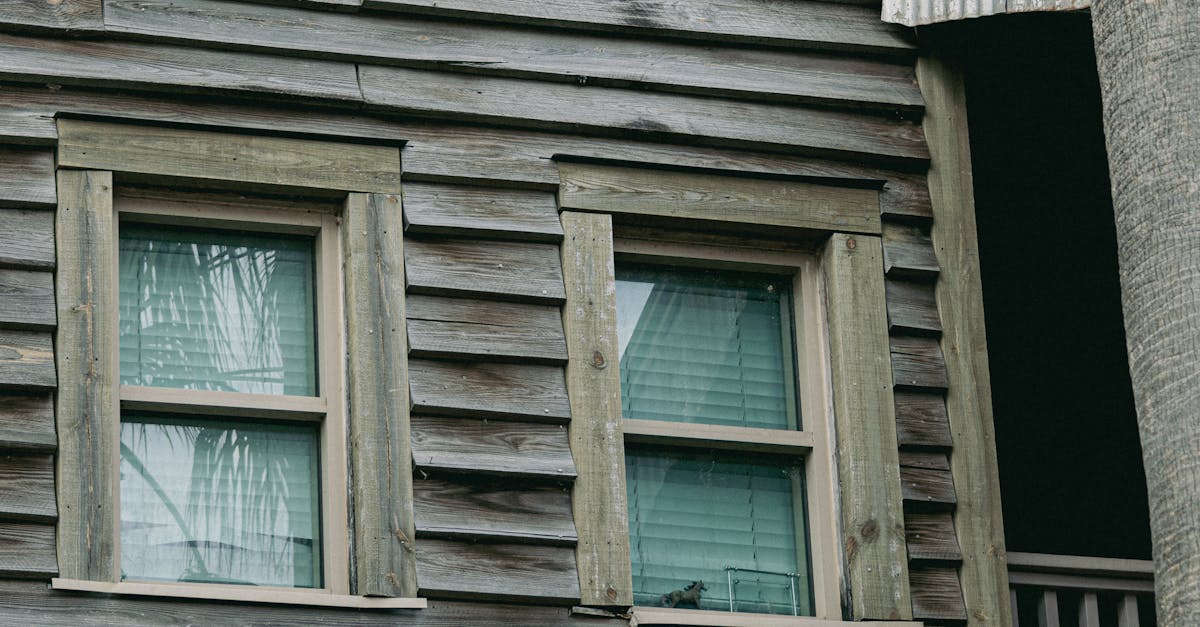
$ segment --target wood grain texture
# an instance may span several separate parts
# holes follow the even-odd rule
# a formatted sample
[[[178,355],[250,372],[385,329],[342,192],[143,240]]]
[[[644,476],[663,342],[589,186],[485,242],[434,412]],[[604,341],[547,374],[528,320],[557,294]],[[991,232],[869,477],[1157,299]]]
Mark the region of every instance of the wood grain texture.
[[[116,247],[111,173],[92,171],[61,171],[58,176],[60,203],[56,220],[58,271],[56,290],[59,323],[55,345],[60,382],[55,407],[59,445],[57,458],[58,504],[62,513],[57,536],[60,573],[63,577],[107,581],[114,577],[113,542],[117,535],[114,507],[117,429],[115,391],[117,374],[115,325],[117,307],[111,287],[116,281],[112,252]]]
[[[53,117],[58,110],[96,116],[128,117],[177,124],[195,124],[282,133],[316,134],[369,141],[403,141],[405,180],[469,183],[475,185],[502,184],[556,190],[559,182],[554,155],[613,160],[670,167],[704,168],[757,175],[800,176],[843,179],[849,184],[881,184],[880,205],[882,215],[929,222],[929,193],[924,174],[884,169],[859,162],[835,161],[775,153],[736,151],[702,146],[639,141],[630,139],[563,135],[490,127],[455,126],[299,108],[262,108],[227,101],[213,102],[161,99],[129,93],[96,92],[67,87],[55,90],[32,87],[6,87],[0,98],[0,128],[27,135],[20,140],[53,145],[56,134]],[[16,127],[3,127],[4,120],[16,118]]]
[[[316,624],[340,627],[356,627],[366,625],[403,625],[417,627],[512,627],[528,625],[552,625],[590,627],[624,626],[628,621],[593,617],[572,618],[568,608],[530,605],[501,604],[430,599],[427,609],[415,610],[347,611],[338,609],[203,601],[182,603],[177,600],[113,596],[48,590],[45,582],[0,581],[0,594],[4,599],[0,619],[6,623],[36,627],[57,627],[63,625],[94,627],[118,625],[134,627],[205,624]]]
[[[413,357],[532,363],[563,364],[568,360],[560,310],[551,306],[414,295],[411,299],[416,302],[409,312],[407,324],[410,352]]]
[[[891,357],[894,379],[896,387],[913,388],[946,389],[948,385],[946,367],[940,346],[936,338],[896,336],[891,338]]]
[[[42,0],[0,0],[0,21],[7,29],[59,31],[58,35],[67,34],[97,33],[104,30],[102,0],[65,0],[55,3]]]
[[[405,249],[407,285],[411,293],[472,297],[558,305],[564,300],[563,282],[557,246],[548,244],[509,242],[492,242],[453,239],[443,240],[414,239],[407,240]]]
[[[922,103],[909,65],[805,53],[703,46],[630,37],[617,38],[460,21],[431,21],[418,18],[372,14],[345,15],[215,0],[108,0],[105,4],[104,24],[108,31],[157,40],[413,67],[568,81],[582,80],[602,84],[634,84],[655,89],[731,97],[918,110]]]
[[[781,228],[878,233],[880,229],[878,191],[813,184],[808,182],[751,179],[695,173],[563,162],[560,166],[559,208],[692,221],[710,229],[737,227],[777,232]]]
[[[44,332],[9,330],[0,330],[0,390],[50,390],[56,386],[57,380],[54,359],[54,349],[51,335]]]
[[[45,209],[52,209],[56,203],[54,178],[55,158],[53,150],[6,145],[0,145],[0,204],[9,208],[23,207]],[[3,46],[0,44],[0,56],[3,56]],[[4,67],[0,64],[0,76]]]
[[[569,431],[572,454],[576,461],[578,476],[572,492],[572,506],[580,537],[576,550],[582,605],[631,605],[633,601],[625,481],[624,442],[621,426],[621,406],[612,223],[609,215],[562,212],[563,235],[562,262],[567,291],[562,320],[567,331],[569,360],[566,373],[573,418]]]
[[[947,454],[943,452],[906,450],[902,449],[899,454],[900,467],[920,468],[942,470],[949,470],[950,468]]]
[[[629,4],[615,0],[589,0],[582,2],[567,0],[550,0],[533,4],[519,0],[364,0],[363,7],[481,20],[524,23],[603,31],[616,30],[681,37],[794,47],[828,48],[903,54],[915,45],[905,37],[901,28],[881,23],[877,9],[810,2],[794,2],[768,5],[744,0],[711,3],[700,0],[686,0],[669,4]]]
[[[919,227],[909,225],[885,224],[883,228],[884,258],[885,273],[890,278],[902,278],[931,281],[936,278],[940,269],[933,245],[928,234]]]
[[[403,222],[400,199],[396,194],[349,194],[343,213],[343,267],[346,297],[347,369],[352,480],[354,487],[354,542],[357,595],[416,597],[409,413],[403,273]]]
[[[54,297],[53,274],[49,272],[0,269],[0,327],[15,329],[49,330],[56,326],[56,317]]]
[[[505,481],[488,482],[427,479],[414,482],[416,526],[419,537],[444,537],[573,546],[577,537],[571,511],[570,491],[564,487],[516,485]]]
[[[555,425],[414,416],[412,420],[412,444],[414,465],[420,470],[502,476],[512,478],[548,479],[554,481],[571,481],[576,475],[565,428]]]
[[[421,595],[433,598],[499,599],[540,603],[569,605],[577,603],[579,599],[573,548],[514,544],[475,544],[449,540],[423,539],[417,546],[418,578]]]
[[[102,169],[131,173],[221,181],[236,181],[264,185],[331,190],[398,193],[400,189],[400,164],[398,148],[273,137],[229,134],[208,131],[78,120],[59,120],[59,167]]]
[[[55,493],[54,458],[50,455],[36,454],[32,455],[0,455],[0,520],[53,523],[57,517]]]
[[[183,48],[153,44],[111,41],[57,40],[0,34],[0,54],[6,61],[0,68],[0,78],[16,81],[65,84],[152,91],[199,93],[254,94],[258,97],[353,102],[361,100],[353,64],[323,60],[285,59],[259,54]]]
[[[941,324],[933,286],[927,283],[900,280],[888,278],[885,282],[889,328],[890,333],[930,336],[940,335]]]
[[[550,242],[562,241],[562,231],[554,195],[544,192],[486,187],[444,185],[425,183],[406,183],[404,191],[404,209],[406,230],[411,233],[444,235],[456,237],[478,237]]]
[[[850,616],[855,619],[895,620],[911,617],[898,454],[886,320],[880,239],[876,237],[834,234],[826,245],[822,263],[825,273],[834,406],[839,453],[838,462],[843,531],[848,567],[846,574],[851,596]]]
[[[411,400],[414,413],[565,423],[571,418],[563,369],[558,366],[479,363],[475,364],[446,363],[413,359],[409,363]]]
[[[910,561],[961,562],[962,558],[954,528],[952,515],[948,513],[930,513],[908,512],[905,517],[906,542]]]
[[[16,393],[0,393],[0,449],[11,451],[36,452],[53,452],[57,447],[57,439],[55,434],[53,400],[51,396],[46,394],[33,395]]]
[[[933,509],[942,510],[952,509],[957,501],[953,478],[949,469],[937,469],[902,466],[900,470],[903,498],[907,506],[919,508],[925,510]]]
[[[935,621],[961,621],[968,620],[968,615],[965,607],[957,570],[952,567],[929,565],[912,565],[911,578],[914,592],[913,597],[913,615],[914,620]]]
[[[962,597],[970,627],[1007,625],[1014,620],[1008,600],[1008,579],[987,352],[970,162],[969,134],[966,127],[965,88],[960,70],[937,56],[917,62],[918,75],[924,93],[935,105],[926,119],[926,132],[938,155],[929,172],[929,184],[935,217],[932,238],[944,267],[936,288],[943,324],[942,344],[949,386],[945,403],[955,451],[950,460],[954,482],[961,488],[955,513],[955,527],[964,558],[961,573]]]
[[[0,523],[0,576],[7,578],[34,579],[47,579],[58,574],[55,539],[55,529],[53,525],[45,524],[11,523]]]
[[[953,444],[950,432],[944,396],[939,393],[928,393],[901,391],[895,391],[895,400],[898,434],[898,441],[901,447],[941,448],[949,449]]]
[[[52,211],[0,208],[0,267],[20,268],[42,270],[52,270],[55,266],[54,216]]]
[[[740,101],[498,77],[482,77],[394,67],[362,66],[358,72],[364,99],[371,109],[419,116],[518,126],[537,129],[626,135],[639,134],[711,145],[724,145],[879,161],[892,161],[912,165],[923,164],[928,156],[919,127],[909,122],[858,113]]]

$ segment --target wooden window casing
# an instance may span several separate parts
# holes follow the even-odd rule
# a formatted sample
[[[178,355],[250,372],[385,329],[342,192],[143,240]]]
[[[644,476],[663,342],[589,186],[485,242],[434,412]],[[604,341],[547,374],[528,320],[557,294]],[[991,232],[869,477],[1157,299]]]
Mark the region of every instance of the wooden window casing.
[[[568,296],[563,315],[568,339],[568,388],[572,405],[571,443],[579,475],[573,492],[582,601],[584,605],[629,606],[633,604],[624,475],[624,442],[787,454],[805,459],[815,618],[633,607],[638,624],[784,625],[835,624],[843,617],[842,598],[850,597],[849,617],[870,617],[881,606],[900,609],[875,618],[911,619],[887,333],[877,192],[867,189],[578,163],[561,162],[559,200],[564,233],[563,264]],[[617,363],[614,259],[619,255],[625,259],[785,272],[794,277],[796,379],[804,422],[801,432],[622,419]],[[765,233],[771,240],[748,239]]]
[[[86,169],[60,169],[57,237],[60,260],[57,287],[61,323],[58,334],[60,386],[56,409],[60,438],[57,473],[60,514],[58,533],[60,574],[51,587],[66,590],[362,608],[421,608],[427,604],[417,597],[412,553],[411,468],[400,460],[409,459],[407,386],[390,385],[385,376],[406,378],[403,330],[403,279],[398,149],[71,120],[60,120],[60,165]],[[323,589],[307,589],[196,583],[121,582],[119,568],[118,433],[121,411],[143,411],[319,423]],[[118,385],[117,244],[121,221],[305,235],[314,237],[318,396],[283,396]],[[145,191],[122,182],[206,189],[202,192]],[[310,198],[306,200],[279,200],[280,194]],[[357,494],[352,508],[347,502],[350,490]]]

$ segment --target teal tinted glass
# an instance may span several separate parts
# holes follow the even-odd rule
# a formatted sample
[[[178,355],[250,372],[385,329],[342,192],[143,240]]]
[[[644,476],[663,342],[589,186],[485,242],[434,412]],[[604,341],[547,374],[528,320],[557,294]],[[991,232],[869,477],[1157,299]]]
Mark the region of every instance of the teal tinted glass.
[[[803,476],[800,467],[741,462],[737,457],[708,454],[651,454],[634,449],[626,456],[626,468],[634,597],[636,605],[762,613],[811,615],[813,608],[806,546],[796,539],[807,537],[803,509]],[[695,582],[703,582],[698,604],[687,589]]]
[[[139,417],[122,421],[120,465],[121,579],[149,581],[176,581],[298,587],[321,587],[321,571],[318,480],[318,438],[316,427],[166,419],[155,417]]]
[[[264,394],[317,395],[314,289],[314,243],[313,238],[154,226],[122,223],[120,232],[119,261],[120,314],[119,319],[121,384]]]
[[[780,429],[798,429],[792,345],[790,277],[724,271],[618,265],[616,275],[618,331],[623,416],[627,418]]]

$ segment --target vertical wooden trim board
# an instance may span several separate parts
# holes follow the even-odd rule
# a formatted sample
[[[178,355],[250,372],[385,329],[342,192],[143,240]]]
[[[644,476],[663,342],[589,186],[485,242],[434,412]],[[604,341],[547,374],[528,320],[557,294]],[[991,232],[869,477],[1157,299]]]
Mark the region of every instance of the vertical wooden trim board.
[[[349,419],[354,496],[354,581],[357,595],[415,597],[417,590],[415,562],[412,471],[410,439],[403,241],[403,222],[400,195],[350,193],[343,215],[348,363]]]
[[[981,288],[964,84],[960,69],[939,57],[921,57],[916,65],[918,82],[927,104],[924,126],[932,159],[928,179],[934,218],[931,237],[942,268],[935,290],[943,328],[941,343],[948,376],[946,403],[954,451],[950,458],[953,481],[959,487],[954,522],[963,557],[960,577],[969,626],[1010,625],[1012,620],[1008,594],[1007,572]]]
[[[883,276],[882,244],[879,237],[834,233],[825,247],[822,263],[825,275],[842,515],[842,534],[846,552],[850,618],[857,620],[895,620],[912,618],[899,470],[899,463]]]
[[[567,212],[561,214],[564,235],[562,262],[566,294],[563,319],[568,351],[566,374],[572,419],[569,429],[570,446],[578,475],[572,490],[572,508],[578,536],[576,555],[582,605],[631,606],[633,602],[625,481],[624,448],[621,415],[612,225],[610,215]]]
[[[57,172],[59,202],[56,221],[57,274],[56,291],[59,323],[55,342],[59,385],[55,408],[59,446],[56,464],[59,516],[57,534],[59,572],[62,577],[103,581],[114,581],[116,525],[115,481],[118,419],[115,392],[116,363],[115,238],[112,172],[80,170]]]

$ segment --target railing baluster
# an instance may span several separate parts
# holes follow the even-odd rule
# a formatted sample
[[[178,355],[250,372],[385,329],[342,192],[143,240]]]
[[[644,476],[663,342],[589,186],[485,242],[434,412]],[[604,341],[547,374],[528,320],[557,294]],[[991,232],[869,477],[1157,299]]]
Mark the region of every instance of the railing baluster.
[[[1082,597],[1079,606],[1079,627],[1100,627],[1098,599],[1097,593],[1092,592],[1085,592]]]
[[[1050,590],[1045,590],[1039,599],[1038,604],[1039,627],[1060,627],[1058,604],[1056,591]]]
[[[1010,598],[1012,622],[1012,627],[1019,627],[1019,607],[1017,591],[1015,588],[1010,588]]]
[[[1140,627],[1140,623],[1137,599],[1135,594],[1125,594],[1119,605],[1119,619],[1118,621],[1119,627]]]

